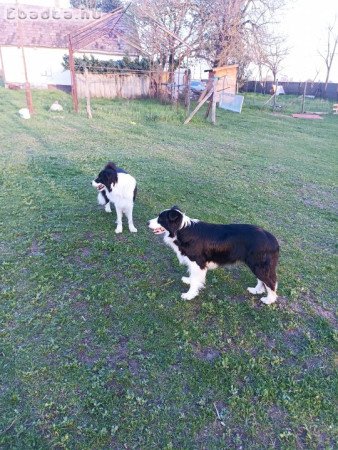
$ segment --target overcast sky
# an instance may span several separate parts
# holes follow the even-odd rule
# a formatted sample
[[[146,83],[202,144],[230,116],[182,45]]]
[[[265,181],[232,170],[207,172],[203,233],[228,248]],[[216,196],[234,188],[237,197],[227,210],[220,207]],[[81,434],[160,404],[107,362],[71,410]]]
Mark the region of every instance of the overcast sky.
[[[336,34],[338,34],[338,0],[289,0],[287,11],[281,15],[279,28],[283,34],[287,35],[287,44],[290,49],[290,53],[284,63],[282,73],[296,81],[302,81],[306,79],[313,79],[318,69],[320,73],[316,80],[325,78],[325,66],[323,61],[318,54],[318,50],[324,48],[327,42],[327,24],[333,24],[336,16]],[[331,81],[338,82],[338,54],[337,54],[332,68],[330,77]]]
[[[288,5],[285,11],[279,15],[278,19],[281,23],[276,27],[276,31],[284,34],[287,38],[286,42],[290,50],[290,54],[284,61],[280,77],[286,77],[295,81],[302,81],[315,78],[318,69],[317,81],[325,79],[325,68],[324,63],[318,54],[318,49],[323,49],[326,43],[327,29],[327,25],[333,23],[336,15],[336,25],[338,31],[338,0],[287,0]],[[19,4],[32,4],[44,6],[55,6],[55,0],[18,0]],[[338,53],[330,74],[330,81],[338,82]],[[69,0],[58,0],[59,7],[65,7],[69,6]],[[0,0],[0,3],[11,3],[7,0]]]

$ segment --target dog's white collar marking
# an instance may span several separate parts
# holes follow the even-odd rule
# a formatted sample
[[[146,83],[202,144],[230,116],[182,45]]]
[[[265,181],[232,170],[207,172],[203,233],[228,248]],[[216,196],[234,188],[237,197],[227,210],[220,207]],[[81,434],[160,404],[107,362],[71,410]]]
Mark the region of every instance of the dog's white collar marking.
[[[181,225],[179,229],[181,229],[191,225],[191,219],[183,213],[182,214],[182,221]]]
[[[161,234],[165,233],[169,234],[169,232],[159,224],[158,219],[158,217],[149,221],[149,228],[153,230],[154,234]],[[199,221],[195,219],[191,219],[183,213],[181,212],[182,211],[176,210],[182,214],[182,221],[180,226],[180,230],[194,223],[198,222]],[[166,210],[169,211],[169,210],[170,209]]]
[[[182,229],[188,226],[191,226],[192,223],[196,223],[200,221],[197,219],[192,219],[188,217],[185,213],[182,213],[183,217],[182,219],[182,223],[179,229]]]

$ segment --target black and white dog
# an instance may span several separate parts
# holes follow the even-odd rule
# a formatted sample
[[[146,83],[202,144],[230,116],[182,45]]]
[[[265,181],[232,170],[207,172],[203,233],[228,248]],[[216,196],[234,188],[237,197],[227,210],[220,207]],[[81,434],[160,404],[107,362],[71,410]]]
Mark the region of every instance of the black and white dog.
[[[257,226],[246,224],[231,224],[227,225],[213,224],[191,219],[181,212],[179,208],[174,206],[170,209],[162,211],[158,217],[149,221],[148,226],[156,234],[164,234],[164,242],[175,251],[180,263],[188,266],[189,277],[182,277],[183,282],[190,285],[188,292],[182,294],[182,298],[188,300],[193,299],[205,285],[207,270],[216,268],[221,265],[231,264],[237,262],[244,262],[257,277],[257,285],[247,290],[252,294],[262,294],[267,292],[267,296],[262,297],[261,301],[266,304],[274,303],[277,298],[277,281],[276,270],[279,254],[279,245],[276,239],[272,234]]]
[[[109,213],[111,212],[110,203],[113,203],[115,207],[117,216],[117,226],[115,230],[116,233],[122,233],[122,217],[123,213],[127,216],[129,229],[132,232],[138,232],[133,223],[133,207],[137,191],[136,180],[132,176],[122,169],[117,167],[114,163],[109,162],[102,171],[101,171],[96,179],[92,181],[92,186],[98,190],[98,203],[105,206],[105,211]]]

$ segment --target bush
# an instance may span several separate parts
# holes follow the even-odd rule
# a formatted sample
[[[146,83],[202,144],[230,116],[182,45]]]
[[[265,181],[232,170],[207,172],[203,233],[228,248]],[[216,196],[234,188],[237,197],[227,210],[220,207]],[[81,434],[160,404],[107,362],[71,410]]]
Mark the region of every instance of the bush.
[[[149,70],[150,66],[149,60],[144,58],[140,60],[137,59],[133,60],[127,56],[124,57],[120,60],[100,60],[91,55],[90,57],[84,56],[81,58],[75,58],[75,68],[76,72],[83,73],[86,68],[92,73],[109,73],[118,72],[124,69],[127,71],[130,70]],[[69,55],[64,55],[62,64],[65,70],[69,70]]]

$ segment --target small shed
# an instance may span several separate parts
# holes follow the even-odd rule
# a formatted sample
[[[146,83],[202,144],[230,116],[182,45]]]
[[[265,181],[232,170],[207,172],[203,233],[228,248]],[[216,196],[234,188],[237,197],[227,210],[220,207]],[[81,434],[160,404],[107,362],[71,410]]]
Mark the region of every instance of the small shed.
[[[209,79],[213,79],[214,77],[218,77],[217,88],[216,101],[218,102],[220,101],[221,93],[224,92],[228,94],[237,94],[237,81],[238,65],[227,65],[225,66],[217,67],[204,71],[209,73]]]

